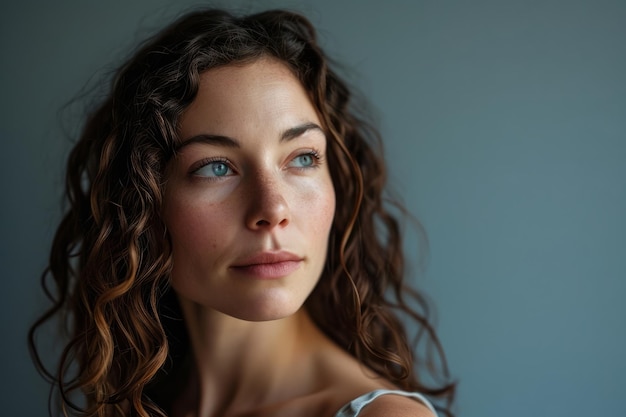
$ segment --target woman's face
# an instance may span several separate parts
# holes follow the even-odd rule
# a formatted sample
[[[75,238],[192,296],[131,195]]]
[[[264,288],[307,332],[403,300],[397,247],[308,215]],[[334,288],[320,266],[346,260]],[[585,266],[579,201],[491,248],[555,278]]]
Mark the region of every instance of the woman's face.
[[[335,196],[326,157],[326,139],[316,112],[301,84],[283,63],[267,58],[249,64],[212,69],[202,74],[198,95],[181,117],[179,151],[168,167],[168,176],[164,197],[163,216],[172,241],[173,253],[172,285],[182,302],[190,302],[245,320],[270,320],[288,316],[300,308],[318,281],[325,262],[328,238],[335,209]]]

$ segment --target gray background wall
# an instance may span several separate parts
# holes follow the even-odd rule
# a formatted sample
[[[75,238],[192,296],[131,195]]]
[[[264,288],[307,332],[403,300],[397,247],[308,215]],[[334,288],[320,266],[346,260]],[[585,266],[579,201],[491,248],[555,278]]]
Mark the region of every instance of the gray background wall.
[[[370,99],[386,139],[387,159],[396,189],[427,229],[431,250],[427,272],[417,283],[437,302],[438,326],[453,372],[460,380],[457,409],[461,416],[556,416],[623,415],[626,404],[624,377],[626,373],[626,220],[626,2],[605,0],[488,1],[359,1],[323,0],[317,1],[240,1],[230,3],[247,10],[281,6],[302,10],[316,23],[328,52],[350,69],[350,79]],[[0,8],[1,84],[0,119],[1,267],[1,414],[9,416],[45,415],[47,389],[30,364],[25,342],[26,328],[45,305],[37,278],[44,267],[51,237],[60,215],[61,168],[70,143],[60,129],[59,108],[75,96],[90,79],[99,79],[139,40],[193,2],[151,0],[119,1],[3,2]],[[64,113],[63,120],[71,127],[76,109]]]

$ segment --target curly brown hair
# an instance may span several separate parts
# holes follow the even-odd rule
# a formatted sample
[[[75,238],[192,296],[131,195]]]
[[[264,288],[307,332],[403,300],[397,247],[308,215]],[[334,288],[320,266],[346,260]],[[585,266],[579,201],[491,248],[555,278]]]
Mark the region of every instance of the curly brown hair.
[[[253,61],[271,55],[288,66],[302,83],[320,116],[327,137],[329,165],[337,200],[325,268],[305,307],[323,332],[364,364],[403,389],[422,392],[434,398],[440,410],[449,415],[455,384],[450,381],[443,351],[428,318],[425,298],[404,284],[404,264],[399,223],[384,198],[385,170],[378,133],[354,109],[348,87],[329,67],[329,62],[317,43],[314,27],[304,17],[288,11],[269,11],[241,18],[217,9],[189,13],[146,42],[117,73],[109,96],[89,117],[83,131],[68,159],[66,185],[69,207],[55,235],[48,266],[41,280],[54,305],[30,328],[29,345],[38,369],[59,391],[63,413],[91,416],[165,416],[169,403],[153,393],[176,377],[181,358],[188,349],[175,305],[168,282],[171,265],[171,244],[160,215],[165,169],[176,150],[179,115],[196,97],[201,72],[216,67]],[[36,329],[59,313],[70,335],[55,372],[47,371],[36,347]],[[413,318],[419,324],[417,335],[428,339],[431,353],[419,360],[402,325],[401,316]],[[82,392],[87,401],[81,406],[72,401],[75,392]],[[47,288],[50,277],[56,289]]]

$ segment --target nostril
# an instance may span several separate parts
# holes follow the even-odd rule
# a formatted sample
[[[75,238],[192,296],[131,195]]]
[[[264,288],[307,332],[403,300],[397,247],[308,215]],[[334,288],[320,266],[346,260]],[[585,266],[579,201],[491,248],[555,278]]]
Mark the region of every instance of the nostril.
[[[289,221],[289,208],[283,195],[274,185],[270,184],[266,186],[259,187],[255,190],[257,198],[251,200],[249,210],[246,214],[246,224],[249,228],[261,230],[268,230],[277,226],[284,227],[288,225]]]

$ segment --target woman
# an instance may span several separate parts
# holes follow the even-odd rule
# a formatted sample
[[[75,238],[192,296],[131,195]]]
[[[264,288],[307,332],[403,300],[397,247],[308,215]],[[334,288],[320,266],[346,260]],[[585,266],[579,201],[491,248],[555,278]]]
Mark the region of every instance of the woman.
[[[421,393],[444,400],[440,409],[447,414],[455,385],[448,383],[443,353],[425,316],[414,311],[404,300],[403,259],[397,222],[382,204],[384,166],[378,150],[376,133],[352,113],[348,88],[328,66],[309,21],[294,13],[272,11],[241,18],[216,10],[189,13],[145,44],[117,73],[110,96],[92,114],[68,161],[67,193],[71,206],[56,234],[46,275],[53,277],[59,294],[52,309],[31,329],[30,344],[39,368],[60,391],[64,412],[75,410],[90,416],[433,416],[436,412]],[[58,313],[64,313],[71,334],[56,373],[46,372],[35,350],[34,333],[40,325]],[[438,353],[441,370],[415,358],[396,312],[416,319]],[[431,367],[430,383],[422,382],[415,369]],[[76,390],[85,394],[84,407],[72,401]]]

